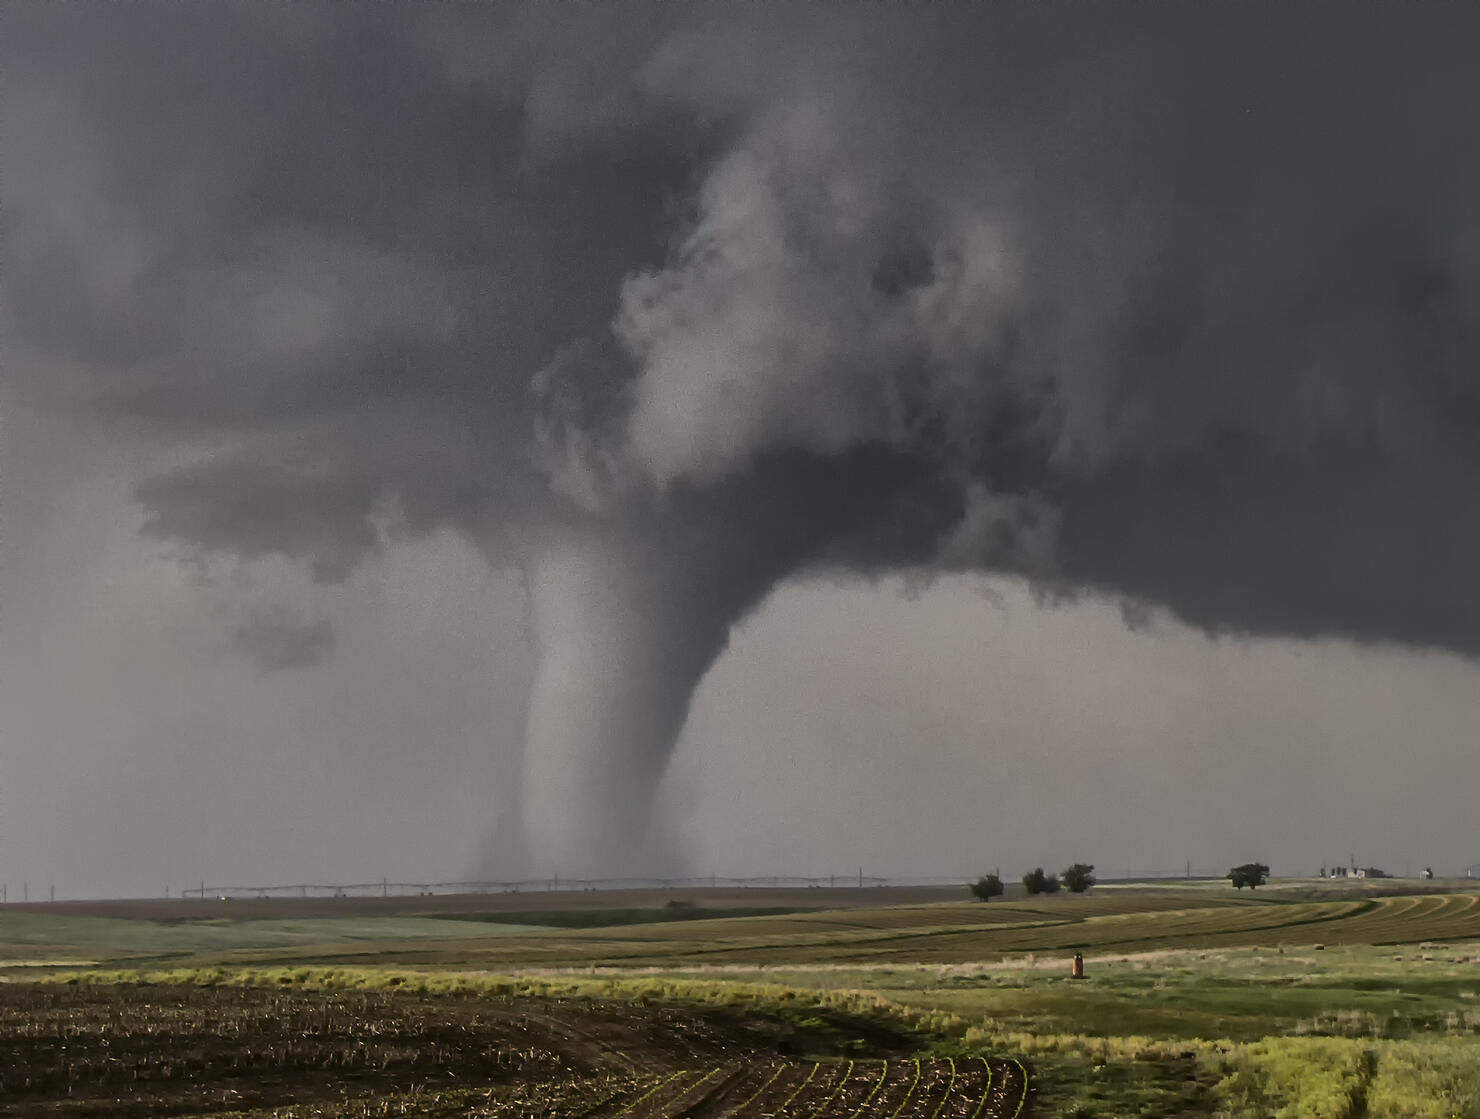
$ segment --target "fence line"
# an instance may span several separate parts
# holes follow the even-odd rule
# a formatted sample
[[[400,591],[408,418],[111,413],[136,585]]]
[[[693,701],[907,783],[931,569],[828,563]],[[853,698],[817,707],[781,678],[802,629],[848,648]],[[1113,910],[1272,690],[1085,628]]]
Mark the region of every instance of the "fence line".
[[[775,876],[732,877],[716,875],[689,877],[564,878],[558,876],[512,880],[474,880],[431,882],[395,882],[385,881],[337,884],[306,883],[269,886],[213,886],[205,884],[182,891],[182,897],[227,896],[300,897],[405,896],[480,893],[533,893],[636,889],[761,888],[873,887],[906,884],[903,880],[855,874],[843,876],[811,877],[779,875]],[[956,883],[967,879],[947,879],[942,881]]]
[[[565,878],[558,876],[512,880],[474,880],[431,882],[398,882],[382,881],[335,884],[309,883],[263,886],[212,886],[204,882],[181,891],[182,898],[233,897],[281,898],[286,897],[320,897],[427,896],[479,893],[538,893],[607,890],[666,890],[740,888],[866,888],[924,886],[962,886],[981,876],[979,872],[958,875],[880,876],[856,873],[824,876],[775,875],[738,877],[717,875],[673,877]],[[1104,872],[1101,881],[1111,881],[1110,872],[1123,879],[1163,879],[1174,880],[1223,878],[1226,871],[1186,867],[1173,870]]]

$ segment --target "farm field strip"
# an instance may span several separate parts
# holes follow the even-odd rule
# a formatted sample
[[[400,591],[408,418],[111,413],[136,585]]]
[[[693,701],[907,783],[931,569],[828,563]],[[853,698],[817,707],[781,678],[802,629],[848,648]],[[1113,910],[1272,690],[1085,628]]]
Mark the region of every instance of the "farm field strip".
[[[1392,918],[1399,918],[1411,914],[1415,915],[1426,910],[1438,908],[1428,903],[1432,900],[1422,896],[1383,899],[1379,904],[1379,913]]]
[[[676,1095],[660,1103],[654,1102],[648,1106],[656,1109],[655,1115],[664,1116],[673,1111],[680,1114],[687,1108],[702,1100],[702,1096],[696,1099],[695,1095],[708,1084],[724,1074],[726,1070],[722,1067],[715,1067],[702,1074],[698,1079],[683,1085]]]
[[[1413,927],[1421,923],[1427,935],[1424,939],[1465,938],[1480,935],[1480,895],[1449,895],[1414,899],[1389,898],[1376,910],[1364,915],[1357,927],[1361,932],[1377,941],[1395,934],[1400,937]],[[1403,902],[1412,902],[1408,905],[1399,905]]]
[[[874,932],[937,930],[966,930],[1004,925],[1034,925],[1080,921],[1088,918],[1122,914],[1130,916],[1179,909],[1190,910],[1268,907],[1264,898],[1206,896],[1144,896],[1108,895],[1064,896],[1038,901],[1027,899],[993,902],[987,905],[964,901],[865,909],[818,910],[775,916],[727,917],[720,910],[710,919],[642,926],[644,936],[656,940],[683,940],[706,941],[732,937],[751,940],[765,935],[790,940],[799,936],[835,937]],[[571,938],[585,941],[613,939],[622,941],[634,926],[561,931]]]
[[[214,958],[251,966],[343,965],[347,955],[418,967],[518,970],[590,967],[626,969],[735,968],[783,963],[828,966],[868,963],[931,964],[984,960],[1024,953],[1079,951],[1097,953],[1197,946],[1207,948],[1284,943],[1361,944],[1480,938],[1480,896],[1472,893],[1369,897],[1314,901],[1226,899],[1172,895],[1154,899],[1157,907],[1133,911],[1132,897],[1112,898],[1113,905],[1090,905],[1098,899],[1063,898],[1034,903],[946,903],[889,911],[842,911],[802,922],[793,916],[674,922],[607,929],[519,932],[477,940],[367,941],[325,950],[293,946],[228,953]],[[730,934],[716,941],[701,939],[712,924]],[[128,950],[139,960],[137,937]],[[0,948],[4,948],[4,924],[0,919]]]
[[[1345,919],[1372,905],[1370,901],[1340,901],[1320,903],[1297,903],[1241,908],[1231,912],[1225,909],[1191,909],[1156,915],[1150,922],[1142,915],[1134,915],[1093,918],[1085,922],[1085,928],[1092,933],[1116,934],[1125,926],[1134,936],[1154,929],[1157,935],[1170,938],[1182,935],[1227,935]]]
[[[838,1054],[776,1063],[768,1047],[782,1042],[812,1052],[866,1032],[876,1045],[903,1049],[918,1042],[907,1027],[858,1018],[819,1005],[819,1017],[799,1023],[760,1008],[706,1007],[567,997],[451,993],[435,995],[398,988],[375,990],[300,990],[277,986],[166,984],[142,981],[119,984],[0,984],[0,1113],[111,1114],[106,1101],[128,1092],[150,1100],[146,1114],[214,1114],[228,1096],[240,1096],[240,1114],[299,1114],[287,1104],[325,1107],[314,1114],[339,1116],[357,1100],[399,1100],[413,1084],[442,1110],[482,1092],[478,1114],[560,1116],[575,1119],[717,1119],[721,1116],[836,1119],[857,1110],[897,1066]]]
[[[983,1058],[960,1064],[953,1058],[926,1058],[901,1061],[867,1060],[788,1062],[774,1067],[764,1063],[732,1063],[707,1070],[684,1070],[654,1082],[648,1080],[626,1089],[627,1103],[611,1095],[578,1113],[575,1119],[1004,1119],[1003,1111],[1011,1111],[1017,1099],[1002,1091],[1003,1077],[994,1075],[993,1060]],[[1011,1067],[1006,1059],[997,1059],[1003,1069]],[[551,1115],[569,1114],[557,1108]]]
[[[913,959],[933,955],[933,951],[954,949],[977,953],[1109,948],[1142,943],[1175,943],[1189,939],[1224,944],[1268,942],[1296,935],[1346,942],[1366,942],[1373,938],[1416,938],[1439,932],[1446,936],[1480,935],[1480,918],[1474,895],[1425,898],[1416,906],[1410,897],[1310,903],[1284,903],[1230,910],[1226,907],[1176,911],[1150,919],[1145,915],[1114,914],[1023,925],[945,926],[904,932],[830,937],[820,941],[807,936],[786,945],[768,938],[761,944],[711,946],[703,955],[740,954],[760,948],[803,955],[810,947],[825,948],[834,958],[851,949],[874,955],[908,953]],[[1448,910],[1455,920],[1431,927]]]
[[[854,1060],[849,1060],[832,1092],[820,1103],[816,1109],[808,1114],[807,1119],[818,1119],[838,1096],[848,1082],[852,1077],[856,1063]]]
[[[920,1082],[921,1072],[921,1060],[917,1058],[912,1061],[914,1074],[907,1091],[899,1103],[890,1114],[889,1119],[897,1119],[906,1104],[914,1094]]]
[[[733,1109],[724,1113],[725,1119],[740,1115],[757,1100],[779,1079],[789,1066],[785,1062],[775,1068],[770,1077],[763,1081],[753,1093]]]
[[[849,1119],[860,1119],[878,1095],[888,1078],[890,1069],[888,1059],[883,1061],[879,1078],[873,1085],[869,1093],[860,1104],[857,1110],[851,1113]]]
[[[821,1066],[820,1062],[814,1062],[805,1077],[793,1091],[780,1105],[777,1109],[767,1114],[774,1117],[782,1114],[799,1095],[805,1090],[815,1077]]]
[[[692,1075],[691,1069],[680,1069],[667,1076],[660,1078],[654,1083],[640,1085],[635,1090],[642,1093],[628,1102],[612,1115],[612,1119],[624,1119],[628,1116],[635,1114],[636,1110],[653,1097],[666,1089],[676,1081]]]
[[[981,1077],[957,1066],[957,1080],[949,1080],[950,1060],[925,1060],[916,1076],[905,1075],[900,1064],[891,1068],[902,1075],[892,1082],[895,1089],[908,1090],[898,1103],[885,1102],[872,1088],[857,1107],[838,1088],[858,1088],[853,1097],[883,1081],[845,1073],[845,1064],[835,1063],[833,1071],[843,1074],[782,1083],[786,1098],[760,1103],[754,1091],[739,1108],[724,1104],[725,1095],[754,1071],[762,1071],[768,1066],[725,1065],[707,1070],[682,1070],[651,1083],[626,1086],[592,1100],[592,1093],[605,1085],[592,1077],[500,1086],[491,1091],[463,1088],[430,1092],[415,1089],[385,1097],[350,1099],[302,1110],[296,1107],[272,1109],[273,1117],[331,1116],[341,1119],[370,1114],[435,1116],[448,1119],[455,1115],[481,1116],[485,1119],[618,1119],[885,1119],[1019,1119],[1026,1095],[992,1090],[1002,1086],[1003,1078],[994,1078],[991,1063],[984,1060]],[[230,1115],[268,1119],[268,1111],[233,1109]],[[796,1080],[806,1063],[780,1066]],[[186,1104],[182,1114],[203,1114],[199,1105]],[[855,1071],[868,1072],[867,1065],[881,1062],[853,1062]],[[76,1114],[100,1114],[95,1107]],[[65,1107],[56,1114],[75,1114]],[[219,1113],[205,1104],[211,1116]]]
[[[945,1091],[935,1109],[931,1112],[930,1119],[938,1119],[946,1103],[950,1102],[950,1097],[957,1079],[957,1070],[954,1058],[947,1058],[950,1070],[950,1076]]]
[[[645,940],[709,944],[722,951],[735,943],[768,948],[814,944],[834,948],[961,934],[1002,933],[1064,927],[1100,927],[1115,920],[1142,921],[1153,912],[1159,927],[1175,928],[1175,922],[1163,912],[1170,910],[1185,918],[1189,928],[1199,930],[1210,925],[1225,929],[1268,923],[1270,912],[1278,909],[1273,903],[1237,906],[1201,904],[1194,908],[1165,899],[1155,910],[1085,905],[1085,899],[1065,899],[1038,906],[995,904],[971,907],[967,903],[919,907],[865,920],[851,912],[814,916],[807,919],[756,917],[723,922],[724,929],[714,927],[721,922],[693,922],[644,928]],[[1335,915],[1367,903],[1343,901],[1305,904]],[[614,930],[593,930],[583,937],[584,942],[618,939]],[[1252,910],[1244,917],[1230,920],[1229,910]],[[625,945],[632,943],[630,926],[621,939]]]
[[[986,1076],[976,1108],[972,1111],[970,1119],[979,1119],[983,1114],[990,1097],[993,1084],[993,1074],[990,1061],[985,1058],[981,1058],[985,1070]]]
[[[1011,1063],[1017,1069],[1021,1083],[1021,1093],[1017,1105],[1014,1110],[1011,1119],[1018,1119],[1022,1114],[1027,1103],[1030,1085],[1030,1079],[1027,1069],[1020,1060],[1012,1058]]]
[[[758,1119],[775,1116],[781,1119],[792,1119],[795,1113],[788,1108],[801,1097],[805,1089],[812,1085],[822,1062],[788,1062],[781,1067],[779,1076],[771,1076],[758,1092],[753,1093],[740,1105],[724,1114],[726,1119]],[[804,1101],[800,1108],[805,1111],[806,1105]]]
[[[786,1114],[794,1119],[809,1119],[824,1112],[824,1105],[837,1096],[853,1073],[855,1062],[851,1060],[845,1062],[829,1061],[822,1074],[814,1078],[809,1092],[804,1093],[790,1108]]]
[[[576,1119],[587,1119],[598,1114],[609,1106],[614,1105],[624,1096],[636,1089],[634,1085],[626,1085],[609,1090],[594,1102],[589,1104],[586,1109],[580,1112]]]
[[[681,948],[692,954],[722,954],[739,949],[768,949],[816,946],[832,950],[964,934],[987,934],[1065,927],[1099,927],[1098,923],[1119,917],[1134,921],[1173,908],[1187,915],[1192,929],[1218,923],[1229,910],[1250,909],[1264,912],[1251,923],[1266,923],[1274,904],[1208,904],[1201,899],[1198,908],[1188,909],[1185,899],[1160,899],[1157,908],[1137,910],[1128,905],[1093,906],[1076,897],[1034,906],[1000,904],[973,907],[966,903],[918,907],[864,920],[851,910],[807,917],[757,917],[664,923],[658,925],[578,930],[539,935],[524,931],[499,938],[496,944],[480,945],[490,951],[509,952],[537,948],[544,952],[578,949],[589,958],[598,945],[606,946],[609,955],[637,953],[659,945],[672,952]],[[1315,903],[1344,909],[1360,902]]]

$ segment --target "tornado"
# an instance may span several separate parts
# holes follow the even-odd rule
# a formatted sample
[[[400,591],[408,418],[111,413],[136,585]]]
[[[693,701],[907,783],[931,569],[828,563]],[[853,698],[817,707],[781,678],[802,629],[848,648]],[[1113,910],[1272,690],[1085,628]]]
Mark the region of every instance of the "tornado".
[[[529,705],[524,780],[524,815],[529,855],[540,871],[571,877],[626,876],[666,867],[659,836],[650,834],[651,800],[687,713],[693,689],[725,644],[735,609],[725,604],[724,583],[716,578],[697,598],[676,602],[675,576],[683,574],[676,559],[593,533],[555,543],[529,561],[526,583],[538,668]]]
[[[738,481],[713,489],[672,493],[659,501],[625,506],[618,515],[563,525],[532,552],[525,565],[531,635],[538,663],[528,713],[523,776],[524,830],[533,872],[566,877],[621,877],[680,871],[683,864],[654,822],[653,801],[685,723],[695,689],[728,644],[731,630],[786,576],[811,569],[889,567],[924,556],[922,544],[961,515],[957,496],[924,464],[893,453],[867,451],[826,459],[777,455]]]

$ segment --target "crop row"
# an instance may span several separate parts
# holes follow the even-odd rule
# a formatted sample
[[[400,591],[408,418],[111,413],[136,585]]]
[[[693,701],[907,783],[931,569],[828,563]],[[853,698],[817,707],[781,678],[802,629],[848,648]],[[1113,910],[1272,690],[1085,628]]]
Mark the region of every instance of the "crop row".
[[[978,1058],[960,1061],[948,1058],[893,1061],[825,1061],[790,1063],[756,1063],[687,1070],[649,1078],[580,1113],[582,1119],[1015,1119],[1022,1111],[1028,1095],[1028,1071],[1018,1062]]]

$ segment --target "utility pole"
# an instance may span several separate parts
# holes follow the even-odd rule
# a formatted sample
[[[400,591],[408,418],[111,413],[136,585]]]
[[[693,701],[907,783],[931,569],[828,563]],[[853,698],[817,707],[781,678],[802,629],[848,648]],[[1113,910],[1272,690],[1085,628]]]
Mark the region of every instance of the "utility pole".
[[[861,888],[863,887],[863,869],[860,865],[858,872],[858,887]]]
[[[55,889],[54,884],[50,884],[50,896],[49,901],[54,902],[55,900]]]
[[[23,882],[23,902],[28,902],[28,883]]]

